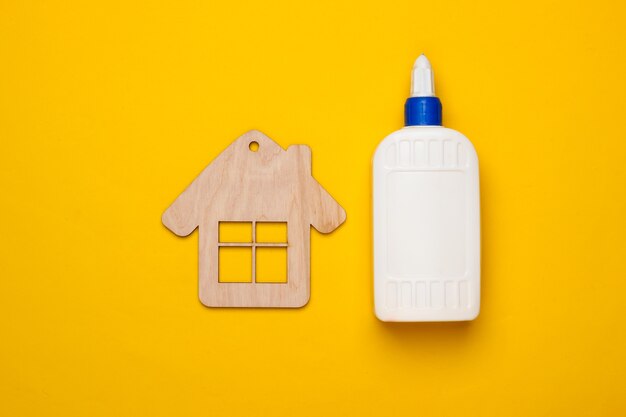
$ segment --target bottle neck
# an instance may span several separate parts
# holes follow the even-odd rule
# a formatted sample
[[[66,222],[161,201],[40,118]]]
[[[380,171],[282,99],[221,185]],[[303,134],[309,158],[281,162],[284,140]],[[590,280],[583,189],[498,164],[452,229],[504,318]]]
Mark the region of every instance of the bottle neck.
[[[423,97],[411,97],[406,100],[405,107],[405,126],[442,126],[442,106],[439,98],[432,96],[425,96]]]

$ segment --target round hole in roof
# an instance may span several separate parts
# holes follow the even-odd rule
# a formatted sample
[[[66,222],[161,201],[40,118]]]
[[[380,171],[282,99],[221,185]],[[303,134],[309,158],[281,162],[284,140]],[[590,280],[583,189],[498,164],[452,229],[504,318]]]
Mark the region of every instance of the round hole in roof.
[[[259,148],[259,143],[255,141],[253,141],[249,143],[249,149],[253,152],[257,152]]]

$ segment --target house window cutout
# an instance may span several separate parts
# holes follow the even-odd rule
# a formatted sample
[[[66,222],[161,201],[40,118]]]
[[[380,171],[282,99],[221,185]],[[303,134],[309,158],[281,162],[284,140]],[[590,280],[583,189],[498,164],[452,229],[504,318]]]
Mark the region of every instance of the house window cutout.
[[[219,242],[224,243],[252,243],[252,222],[219,222]]]
[[[271,243],[287,243],[287,222],[256,222],[256,230],[255,232],[256,242]]]
[[[252,278],[253,274],[252,247],[224,246],[219,247],[218,261],[219,263],[218,281],[221,283],[249,283],[253,282]]]
[[[287,260],[287,247],[257,247],[255,263],[256,269],[255,279],[257,283],[287,283],[287,271],[288,267]]]
[[[218,231],[218,283],[247,283],[260,284],[271,283],[286,284],[288,273],[287,249],[288,245],[287,222],[219,222]]]

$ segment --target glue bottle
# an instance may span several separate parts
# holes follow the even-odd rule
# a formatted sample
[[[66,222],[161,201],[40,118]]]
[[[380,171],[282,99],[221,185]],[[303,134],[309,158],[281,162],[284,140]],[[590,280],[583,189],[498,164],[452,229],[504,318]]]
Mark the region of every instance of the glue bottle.
[[[474,147],[466,137],[457,131],[442,127],[442,109],[440,100],[435,96],[433,71],[427,58],[422,54],[413,65],[411,95],[405,103],[405,127],[387,136],[376,149],[373,161],[373,206],[375,314],[382,321],[451,321],[472,320],[478,315],[480,306],[480,221],[478,159]]]

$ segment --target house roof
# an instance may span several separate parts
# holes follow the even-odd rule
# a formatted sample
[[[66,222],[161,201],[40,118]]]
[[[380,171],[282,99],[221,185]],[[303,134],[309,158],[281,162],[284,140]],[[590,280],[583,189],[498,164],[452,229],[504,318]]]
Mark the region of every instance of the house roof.
[[[239,137],[212,161],[180,195],[164,213],[162,218],[164,225],[178,235],[185,236],[191,233],[204,220],[212,221],[233,219],[241,221],[258,219],[276,220],[287,211],[301,210],[303,217],[321,233],[330,233],[346,220],[346,212],[311,175],[311,149],[306,145],[292,145],[286,150],[260,131],[252,130]],[[258,149],[254,150],[250,145],[256,142]],[[206,216],[213,216],[217,219],[207,219]]]

